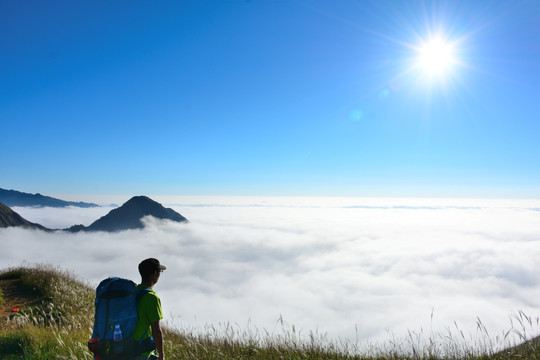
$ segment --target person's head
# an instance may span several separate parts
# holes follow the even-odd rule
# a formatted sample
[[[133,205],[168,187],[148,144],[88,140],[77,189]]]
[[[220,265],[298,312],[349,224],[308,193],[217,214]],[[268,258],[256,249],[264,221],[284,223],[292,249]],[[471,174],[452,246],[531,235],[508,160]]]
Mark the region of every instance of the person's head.
[[[148,284],[152,285],[156,284],[159,278],[161,272],[167,268],[160,264],[159,260],[153,258],[149,258],[144,260],[140,263],[138,267],[142,280],[142,282]]]

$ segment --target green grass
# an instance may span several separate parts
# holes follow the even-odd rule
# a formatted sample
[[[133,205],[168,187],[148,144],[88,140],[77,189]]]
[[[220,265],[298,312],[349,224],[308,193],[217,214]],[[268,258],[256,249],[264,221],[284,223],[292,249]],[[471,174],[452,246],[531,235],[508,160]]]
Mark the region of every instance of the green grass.
[[[199,360],[259,359],[266,360],[329,360],[452,359],[475,360],[540,359],[540,344],[529,329],[538,328],[539,319],[533,319],[520,312],[513,317],[513,328],[501,337],[491,338],[479,320],[478,323],[479,337],[467,338],[457,327],[445,334],[411,332],[403,339],[392,338],[383,344],[372,344],[361,348],[355,343],[344,341],[332,341],[317,333],[301,334],[281,320],[282,333],[272,334],[252,328],[243,328],[226,324],[217,328],[211,325],[202,330],[164,328],[166,358],[170,360],[182,359]],[[69,273],[50,266],[39,266],[11,268],[0,272],[0,279],[11,278],[20,279],[25,289],[33,294],[38,301],[35,306],[24,308],[6,318],[0,320],[0,359],[10,360],[28,359],[32,360],[59,359],[92,359],[92,354],[87,349],[86,344],[92,332],[93,316],[94,288]],[[517,334],[521,344],[509,343],[512,334]]]

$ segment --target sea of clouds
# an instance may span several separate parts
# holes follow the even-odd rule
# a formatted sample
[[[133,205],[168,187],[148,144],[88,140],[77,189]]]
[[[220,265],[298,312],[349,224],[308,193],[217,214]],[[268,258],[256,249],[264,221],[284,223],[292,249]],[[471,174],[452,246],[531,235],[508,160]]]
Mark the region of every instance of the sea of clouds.
[[[2,268],[24,264],[42,263],[53,264],[72,271],[95,286],[103,278],[114,275],[138,280],[137,264],[144,258],[157,257],[167,267],[155,289],[160,296],[169,325],[202,331],[209,324],[219,328],[225,324],[277,333],[283,330],[282,320],[304,335],[314,330],[332,339],[348,340],[354,343],[383,342],[393,336],[406,336],[409,331],[426,330],[443,333],[456,326],[468,336],[475,336],[479,320],[492,336],[501,335],[510,328],[510,317],[521,311],[535,319],[540,312],[540,201],[413,199],[261,198],[223,198],[151,197],[189,218],[189,223],[174,223],[146,217],[146,229],[111,233],[82,233],[46,232],[16,228],[0,229],[0,263]],[[13,208],[23,217],[51,228],[65,228],[75,224],[89,224],[113,208],[106,206],[99,208]]]

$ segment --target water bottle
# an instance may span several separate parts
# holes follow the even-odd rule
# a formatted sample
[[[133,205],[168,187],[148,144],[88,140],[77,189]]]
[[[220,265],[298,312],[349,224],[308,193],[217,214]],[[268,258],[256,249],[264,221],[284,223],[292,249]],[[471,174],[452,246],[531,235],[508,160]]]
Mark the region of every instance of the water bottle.
[[[123,346],[121,342],[122,340],[122,332],[119,324],[118,323],[115,327],[113,334],[113,339],[115,343],[113,349],[114,347],[114,353],[119,354],[123,353]]]
[[[122,332],[119,324],[118,323],[115,327],[113,334],[113,339],[115,342],[123,340],[122,339]]]

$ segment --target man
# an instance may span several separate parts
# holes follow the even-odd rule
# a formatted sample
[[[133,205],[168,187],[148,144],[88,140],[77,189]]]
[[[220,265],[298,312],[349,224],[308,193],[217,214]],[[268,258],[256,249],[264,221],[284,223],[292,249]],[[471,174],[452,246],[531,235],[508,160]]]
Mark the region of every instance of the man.
[[[144,337],[145,338],[152,336],[155,344],[158,357],[152,354],[153,352],[142,354],[136,357],[136,360],[145,360],[149,358],[156,358],[160,360],[164,360],[163,343],[163,336],[160,321],[163,317],[162,309],[160,299],[153,290],[153,286],[158,282],[160,275],[166,268],[155,258],[149,258],[144,260],[139,264],[138,268],[142,279],[141,284],[137,286],[137,289],[147,289],[150,291],[142,296],[138,308],[138,317],[136,326],[133,335],[137,341]]]

